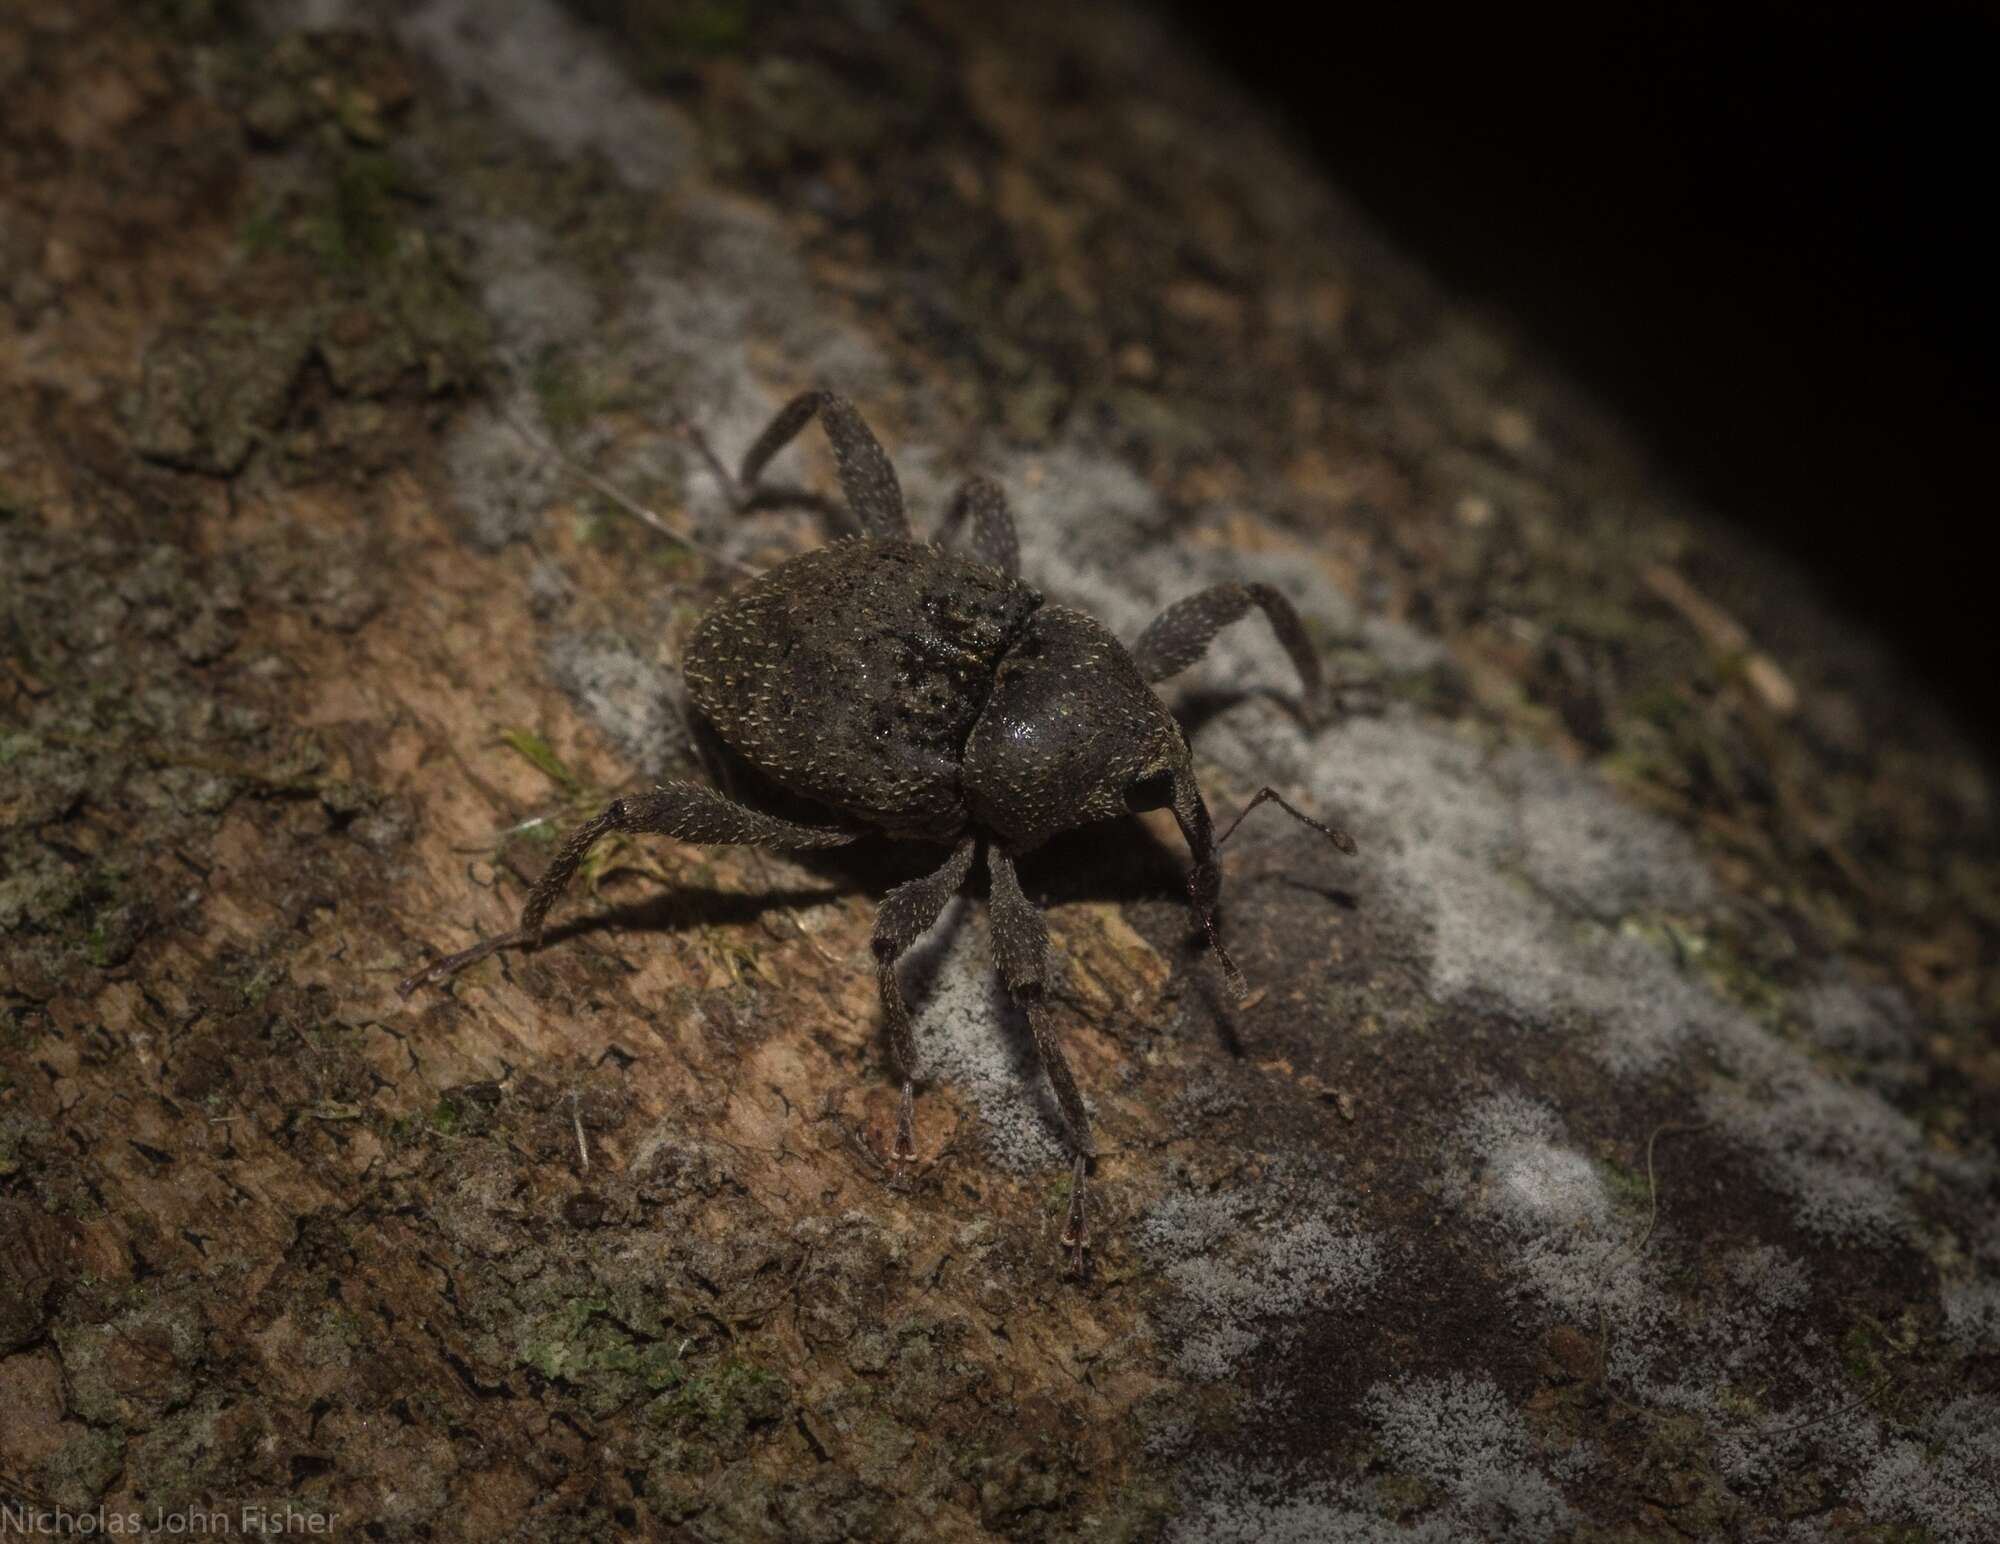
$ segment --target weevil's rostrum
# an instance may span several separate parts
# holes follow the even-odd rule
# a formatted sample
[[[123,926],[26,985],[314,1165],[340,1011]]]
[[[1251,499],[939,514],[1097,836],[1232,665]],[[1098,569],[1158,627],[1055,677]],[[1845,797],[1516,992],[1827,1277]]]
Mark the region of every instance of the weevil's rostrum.
[[[894,964],[939,918],[982,857],[988,870],[995,964],[1028,1021],[1063,1118],[1074,1175],[1064,1242],[1083,1269],[1091,1130],[1049,1007],[1052,968],[1045,924],[1019,885],[1014,860],[1064,830],[1131,811],[1170,808],[1191,850],[1190,905],[1233,985],[1241,980],[1217,936],[1218,846],[1183,731],[1151,686],[1196,662],[1220,629],[1259,607],[1298,668],[1311,716],[1322,712],[1321,670],[1295,610],[1266,585],[1220,584],[1168,607],[1129,650],[1091,616],[1046,602],[1019,577],[1018,543],[1002,490],[974,477],[955,496],[932,543],[913,539],[895,473],[876,438],[844,397],[818,390],[795,397],[752,446],[727,490],[739,508],[751,501],[762,467],[817,415],[829,434],[845,499],[863,534],[793,558],[725,596],[696,628],[683,666],[692,706],[708,730],[771,783],[825,812],[820,820],[781,819],[695,783],[672,783],[612,805],[570,834],[530,893],[516,931],[482,941],[411,976],[403,990],[440,980],[503,947],[538,947],[547,913],[593,844],[608,832],[661,833],[692,843],[804,848],[843,845],[871,833],[947,846],[941,866],[885,895],[872,934],[880,992],[902,1086],[894,1151],[898,1162],[914,1161],[915,1030]],[[1262,789],[1250,805],[1272,800],[1350,852],[1351,842]],[[969,521],[964,552],[954,539]]]

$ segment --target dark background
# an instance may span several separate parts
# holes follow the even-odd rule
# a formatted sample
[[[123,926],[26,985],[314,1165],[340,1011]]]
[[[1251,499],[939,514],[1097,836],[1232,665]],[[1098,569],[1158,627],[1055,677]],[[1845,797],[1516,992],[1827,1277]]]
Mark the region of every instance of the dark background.
[[[1504,313],[1647,437],[1667,474],[1751,534],[1805,562],[1841,607],[1889,642],[1989,748],[2000,740],[1988,565],[1975,559],[1997,493],[1989,455],[2000,406],[1993,365],[2000,266],[1980,228],[1994,215],[1993,69],[2000,63],[2000,23],[1992,10],[1942,4],[1854,9],[1745,0],[1733,5],[1328,8],[1309,22],[1214,0],[1169,0],[1169,9],[1317,152],[1330,177],[1455,290]]]

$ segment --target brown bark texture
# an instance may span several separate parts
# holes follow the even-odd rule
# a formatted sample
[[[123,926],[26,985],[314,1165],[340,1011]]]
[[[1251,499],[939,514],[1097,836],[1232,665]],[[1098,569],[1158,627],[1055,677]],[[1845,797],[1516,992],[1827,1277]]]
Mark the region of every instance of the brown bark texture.
[[[1987,769],[1796,576],[1667,487],[1620,427],[1384,245],[1267,124],[1154,19],[1124,6],[421,1],[252,5],[0,6],[0,1536],[75,1518],[397,1539],[1990,1538],[2000,1536],[2000,1050],[2000,896]],[[536,954],[505,953],[403,1000],[401,975],[510,922],[562,829],[619,795],[695,775],[676,668],[693,621],[738,579],[825,539],[813,508],[730,509],[677,421],[736,456],[791,392],[823,382],[849,394],[888,444],[921,529],[975,471],[1008,489],[1029,582],[1132,639],[1171,600],[1228,579],[1284,591],[1343,688],[1332,725],[1302,723],[1286,658],[1254,614],[1167,689],[1223,822],[1264,783],[1358,838],[1356,858],[1266,808],[1226,848],[1223,933],[1254,990],[1234,1003],[1189,925],[1179,836],[1153,815],[1060,837],[1021,866],[1061,958],[1051,1002],[1099,1133],[1091,1270],[1065,1268],[1066,1166],[1026,1025],[995,983],[979,886],[904,963],[925,1066],[913,1168],[887,1162],[897,1107],[868,942],[875,900],[943,853],[880,841],[821,855],[606,841]],[[832,459],[810,435],[774,471],[824,494]]]

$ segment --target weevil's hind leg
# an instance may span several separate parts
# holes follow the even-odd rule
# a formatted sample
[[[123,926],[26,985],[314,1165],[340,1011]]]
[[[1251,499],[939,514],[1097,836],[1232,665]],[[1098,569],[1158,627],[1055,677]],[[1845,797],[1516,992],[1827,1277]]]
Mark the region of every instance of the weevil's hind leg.
[[[998,966],[1009,990],[1029,1020],[1037,1052],[1062,1112],[1072,1157],[1072,1191],[1062,1242],[1072,1253],[1072,1262],[1079,1275],[1085,1270],[1088,1240],[1086,1196],[1089,1167],[1095,1148],[1087,1112],[1057,1034],[1046,999],[1051,973],[1047,930],[1043,918],[1022,891],[1011,859],[997,850],[990,850],[988,860],[993,944]]]
[[[403,996],[422,986],[436,984],[495,952],[512,947],[538,948],[548,912],[567,886],[586,855],[599,839],[610,833],[665,834],[695,845],[752,845],[784,849],[827,847],[852,843],[863,833],[830,827],[818,827],[781,820],[733,802],[712,789],[693,783],[667,783],[645,795],[613,801],[605,810],[569,833],[552,862],[532,887],[515,931],[483,940],[410,975],[398,987]]]
[[[756,497],[758,479],[767,463],[818,416],[833,449],[843,495],[864,536],[885,539],[908,539],[911,535],[900,486],[887,454],[850,401],[833,391],[815,390],[802,393],[787,403],[747,451],[733,485],[725,480],[739,509]]]
[[[1266,584],[1229,582],[1217,585],[1171,604],[1147,628],[1130,651],[1144,678],[1151,683],[1167,679],[1199,661],[1221,629],[1244,617],[1253,605],[1261,608],[1297,670],[1304,688],[1304,707],[1307,721],[1315,726],[1326,720],[1326,693],[1319,658],[1294,607],[1281,592]]]
[[[916,1154],[914,1130],[914,1085],[916,1061],[913,1020],[895,971],[896,960],[936,923],[947,904],[962,886],[971,867],[977,844],[974,837],[966,836],[937,871],[889,890],[878,909],[872,940],[881,998],[902,1085],[893,1155],[900,1162],[914,1161]]]
[[[984,476],[973,476],[959,488],[938,527],[934,540],[941,546],[954,545],[960,525],[969,517],[972,525],[968,549],[974,558],[1016,578],[1020,576],[1020,551],[1017,533],[1003,488],[996,482]]]

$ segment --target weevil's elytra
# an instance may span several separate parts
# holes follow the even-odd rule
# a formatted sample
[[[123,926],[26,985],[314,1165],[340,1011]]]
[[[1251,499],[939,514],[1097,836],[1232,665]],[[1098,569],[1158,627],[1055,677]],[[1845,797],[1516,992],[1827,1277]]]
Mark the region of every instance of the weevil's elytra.
[[[1042,599],[1017,578],[922,543],[863,538],[808,552],[740,588],[711,610],[695,630],[683,668],[693,705],[731,748],[779,785],[895,836],[948,841],[968,826],[960,774],[964,750],[1002,661]]]
[[[832,442],[844,496],[863,534],[793,558],[725,596],[697,625],[683,667],[694,708],[719,739],[779,787],[825,809],[824,822],[780,820],[696,783],[668,783],[641,797],[619,800],[571,833],[528,896],[518,928],[437,962],[402,983],[406,994],[507,946],[538,947],[547,913],[592,845],[607,832],[662,833],[691,843],[803,848],[843,845],[872,832],[945,846],[949,854],[933,873],[891,889],[879,906],[872,944],[890,1040],[902,1083],[894,1157],[914,1161],[914,1034],[894,964],[933,925],[983,856],[988,870],[995,965],[1027,1018],[1062,1114],[1074,1168],[1064,1243],[1083,1269],[1091,1127],[1048,1007],[1051,968],[1046,927],[1015,876],[1015,859],[1062,831],[1130,811],[1170,808],[1191,851],[1190,904],[1233,986],[1242,982],[1217,935],[1218,847],[1182,729],[1151,687],[1197,661],[1220,629],[1259,607],[1298,668],[1310,715],[1322,709],[1321,669],[1291,603],[1267,585],[1223,583],[1169,606],[1129,649],[1087,614],[1048,603],[1019,577],[1018,541],[1002,490],[987,478],[972,478],[952,500],[933,543],[913,539],[894,470],[875,437],[844,397],[814,390],[792,400],[746,453],[737,479],[723,478],[733,503],[743,508],[770,458],[817,416]],[[1351,853],[1353,843],[1264,788],[1244,810],[1271,800]],[[958,530],[969,523],[965,552],[954,549]]]

